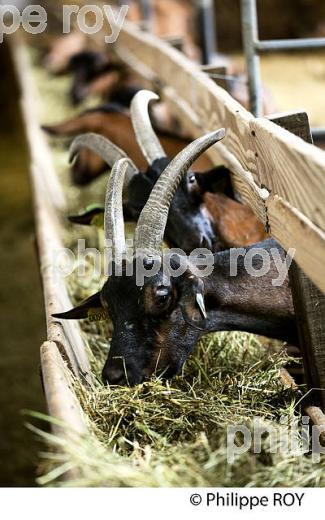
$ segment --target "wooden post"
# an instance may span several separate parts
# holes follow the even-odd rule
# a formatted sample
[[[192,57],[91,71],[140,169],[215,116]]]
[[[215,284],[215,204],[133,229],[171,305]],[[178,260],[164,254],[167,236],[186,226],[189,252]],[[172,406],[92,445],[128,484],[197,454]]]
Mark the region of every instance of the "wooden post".
[[[315,402],[325,410],[325,296],[313,283],[305,274],[293,260],[289,273],[299,337],[299,341],[304,363],[305,376],[307,384],[310,389],[318,389],[310,394],[311,401]],[[268,119],[310,143],[313,142],[307,112],[299,112],[297,113],[287,113],[270,116]],[[285,175],[285,162],[284,164],[284,173]]]
[[[202,71],[208,74],[211,79],[219,86],[223,88],[228,92],[230,92],[230,83],[228,77],[227,78],[228,74],[227,68],[226,66],[204,65],[201,68]]]
[[[172,36],[167,36],[169,37],[164,37],[161,39],[172,46],[172,47],[181,52],[183,52],[184,44],[184,40],[182,37]]]

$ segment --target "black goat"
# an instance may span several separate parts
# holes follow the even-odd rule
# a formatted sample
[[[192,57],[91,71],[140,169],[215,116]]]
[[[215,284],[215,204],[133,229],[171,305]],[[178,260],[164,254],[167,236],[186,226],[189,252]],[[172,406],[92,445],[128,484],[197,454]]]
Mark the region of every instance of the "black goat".
[[[252,254],[253,270],[261,269],[260,249],[254,257],[254,247],[261,247],[268,254],[274,250],[283,261],[284,252],[272,239],[240,251],[225,251],[213,254],[212,273],[204,277],[194,269],[192,260],[176,254],[171,257],[170,263],[174,271],[183,265],[182,274],[172,276],[161,265],[163,258],[161,247],[165,231],[172,198],[181,180],[197,157],[220,139],[220,130],[197,139],[171,161],[157,181],[140,215],[135,233],[134,258],[126,261],[122,199],[124,175],[131,166],[127,159],[120,160],[115,164],[108,182],[105,207],[105,236],[112,244],[113,251],[112,274],[99,292],[74,309],[53,316],[62,319],[75,319],[86,318],[91,310],[105,309],[113,323],[114,329],[108,358],[103,370],[103,380],[113,384],[138,384],[156,373],[168,378],[179,373],[185,361],[200,337],[209,331],[240,330],[266,335],[291,342],[296,342],[296,330],[292,300],[287,276],[281,286],[273,286],[272,281],[276,274],[276,264],[272,255],[268,272],[257,278],[248,275],[242,253]],[[232,252],[237,256],[237,276],[231,276]],[[139,283],[137,277],[139,261],[144,270],[143,283]]]
[[[73,105],[78,105],[91,93],[96,93],[96,82],[104,83],[103,78],[106,78],[105,85],[108,91],[110,86],[114,91],[114,86],[119,82],[124,73],[125,67],[121,64],[112,62],[105,54],[93,51],[83,51],[72,56],[69,65],[69,69],[72,74],[72,83],[70,91],[70,98]]]
[[[252,237],[256,240],[263,239],[265,234],[262,226],[251,211],[235,201],[225,197],[221,202],[223,214],[214,219],[212,215],[216,214],[215,202],[211,196],[204,205],[203,194],[213,185],[228,194],[232,193],[229,172],[225,167],[217,167],[205,173],[195,173],[190,169],[182,179],[176,191],[171,204],[166,229],[165,238],[170,245],[180,248],[187,253],[198,247],[206,247],[215,251],[225,249],[226,245],[245,245],[253,242]],[[126,180],[127,192],[127,198],[124,205],[124,217],[130,220],[137,220],[153,188],[169,161],[160,142],[151,125],[148,110],[148,106],[151,100],[158,99],[156,95],[148,91],[140,91],[133,99],[131,105],[131,118],[139,148],[150,165],[143,173],[134,165]],[[81,150],[89,149],[111,166],[119,159],[128,155],[100,135],[86,134],[76,138],[71,147],[71,159],[79,154]],[[72,222],[85,224],[94,217],[94,209],[90,213],[71,218]],[[235,215],[245,208],[245,223],[238,223]],[[237,242],[231,239],[235,235],[239,235]],[[220,132],[220,140],[224,133]]]
[[[158,97],[149,91],[141,91],[132,99],[131,110],[131,117],[139,147],[149,164],[149,168],[144,172],[139,171],[134,163],[128,168],[126,182],[127,194],[127,202],[124,206],[125,217],[136,221],[148,198],[153,187],[171,160],[167,157],[151,125],[148,110],[148,105],[151,100]],[[190,252],[197,247],[206,247],[212,250],[218,250],[224,248],[213,230],[211,221],[205,214],[201,205],[200,190],[195,173],[189,170],[182,180],[175,193],[170,208],[168,221],[166,229],[166,239],[170,244],[181,248],[186,252]],[[70,147],[70,157],[72,161],[82,149],[87,148],[95,152],[111,167],[119,159],[127,156],[124,152],[102,136],[94,134],[85,134],[76,138]],[[218,141],[224,137],[224,130],[220,130]],[[86,216],[82,215],[79,221],[84,222]],[[73,222],[78,222],[78,218],[72,218]]]

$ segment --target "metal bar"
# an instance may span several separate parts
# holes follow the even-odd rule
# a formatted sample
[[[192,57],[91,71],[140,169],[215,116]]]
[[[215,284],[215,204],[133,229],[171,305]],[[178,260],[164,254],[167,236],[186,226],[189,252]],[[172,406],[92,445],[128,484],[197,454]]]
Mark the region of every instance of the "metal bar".
[[[321,49],[325,49],[325,38],[310,38],[306,39],[302,38],[303,39],[291,39],[269,40],[263,40],[261,41],[257,39],[255,41],[255,50],[260,53],[265,52],[271,52],[291,50],[296,50]]]
[[[321,128],[312,128],[312,133],[313,139],[317,141],[318,140],[325,140],[325,128],[323,127],[319,127]]]
[[[195,0],[198,8],[198,16],[199,34],[202,53],[202,64],[211,64],[213,57],[216,53],[216,36],[215,19],[214,4],[213,0]]]
[[[151,4],[151,0],[140,0],[139,2],[142,16],[144,24],[144,29],[148,31],[152,30],[151,29],[152,17],[153,13],[153,9]]]
[[[258,40],[258,28],[256,2],[255,0],[241,0],[241,11],[242,29],[244,49],[246,60],[250,102],[250,111],[257,117],[262,117],[262,92],[261,85],[260,62],[260,58],[256,52],[255,45]]]

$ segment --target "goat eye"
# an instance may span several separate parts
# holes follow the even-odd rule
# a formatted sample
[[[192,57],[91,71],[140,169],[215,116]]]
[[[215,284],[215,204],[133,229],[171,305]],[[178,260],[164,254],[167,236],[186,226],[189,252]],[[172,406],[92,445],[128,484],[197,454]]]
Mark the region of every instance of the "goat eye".
[[[156,285],[154,285],[145,289],[143,296],[143,301],[145,312],[149,315],[156,316],[160,316],[165,313],[169,310],[173,301],[173,291],[171,287],[167,285],[160,284]]]
[[[194,174],[192,176],[191,174],[188,180],[189,184],[192,185],[196,182],[196,178]]]
[[[171,297],[170,288],[161,286],[156,289],[154,295],[154,306],[156,310],[157,313],[166,311],[169,307],[171,302]]]
[[[162,288],[158,288],[156,292],[156,301],[159,303],[164,303],[168,300],[169,296],[169,289],[166,287],[160,287]]]

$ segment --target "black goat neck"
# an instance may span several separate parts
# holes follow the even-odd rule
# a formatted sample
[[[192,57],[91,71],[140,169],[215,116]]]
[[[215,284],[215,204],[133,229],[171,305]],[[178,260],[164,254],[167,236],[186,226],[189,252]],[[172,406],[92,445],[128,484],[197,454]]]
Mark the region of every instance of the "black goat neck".
[[[271,256],[270,269],[268,273],[258,278],[249,275],[245,268],[243,255],[237,259],[237,276],[230,276],[230,260],[231,250],[214,253],[214,269],[211,275],[203,279],[205,290],[206,309],[208,314],[207,325],[207,331],[222,331],[237,330],[249,332],[285,341],[292,344],[297,344],[297,333],[291,292],[287,276],[281,286],[272,285],[272,280],[277,279],[278,273],[275,264]],[[269,255],[272,248],[278,249],[283,262],[286,253],[272,238],[261,243],[245,248],[246,252],[253,248],[262,247]],[[256,255],[253,259],[253,267],[257,270],[261,268],[262,258]]]

